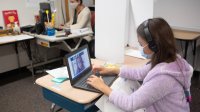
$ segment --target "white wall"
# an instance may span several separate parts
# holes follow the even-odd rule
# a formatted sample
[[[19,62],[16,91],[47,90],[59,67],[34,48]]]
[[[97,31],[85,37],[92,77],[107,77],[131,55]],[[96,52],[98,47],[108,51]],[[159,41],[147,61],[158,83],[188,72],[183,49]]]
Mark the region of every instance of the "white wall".
[[[96,27],[95,44],[96,54],[95,54],[97,58],[103,59],[115,62],[123,62],[124,50],[124,46],[128,44],[132,47],[138,47],[138,43],[137,38],[136,29],[138,26],[140,24],[145,20],[153,17],[153,0],[102,0],[98,0],[95,5],[96,9]]]
[[[14,0],[0,0],[0,26],[4,26],[4,20],[2,15],[2,11],[5,10],[16,10],[18,11],[18,15],[21,27],[22,26],[29,25],[33,25],[35,24],[34,15],[39,14],[39,2],[48,1],[46,0],[16,0],[18,1]],[[56,24],[57,26],[61,24],[63,24],[63,20],[61,8],[61,5],[63,5],[64,13],[65,15],[65,1],[63,0],[53,0],[51,1],[55,1],[55,7],[57,10],[56,20]],[[26,1],[34,1],[35,4],[27,4],[28,2]]]
[[[106,60],[107,61],[115,62],[116,63],[120,63],[124,62],[124,40],[125,36],[126,10],[126,0],[97,0],[95,4],[96,17],[95,24],[95,54],[97,58]]]
[[[153,17],[153,0],[130,0],[130,4],[128,10],[128,18],[129,18],[127,26],[128,27],[127,31],[128,29],[128,44],[132,47],[138,47],[139,45],[137,39],[137,35],[136,31],[138,26],[144,21],[148,19]]]
[[[171,26],[179,27],[185,29],[200,31],[200,12],[199,14],[200,8],[200,0],[155,0],[154,5],[154,17],[162,17],[168,21]]]
[[[93,6],[94,4],[93,5],[93,0],[83,0],[83,4],[86,6]]]
[[[33,26],[34,22],[34,14],[36,14],[39,9],[37,8],[30,8],[26,7],[26,3],[25,1],[27,0],[17,0],[19,1],[13,0],[0,0],[0,14],[1,12],[0,17],[0,26],[4,26],[4,21],[2,15],[2,11],[5,10],[17,10],[18,12],[18,16],[20,23],[21,27],[22,26],[30,24],[32,24]]]

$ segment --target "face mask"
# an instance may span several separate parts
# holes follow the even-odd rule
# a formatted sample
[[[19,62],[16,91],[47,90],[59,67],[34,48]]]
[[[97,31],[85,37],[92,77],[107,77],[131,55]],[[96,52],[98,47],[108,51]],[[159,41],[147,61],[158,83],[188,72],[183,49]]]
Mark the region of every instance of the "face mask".
[[[77,9],[75,8],[79,5],[76,1],[75,3],[70,3],[70,5],[72,9]]]
[[[141,55],[147,59],[151,59],[152,55],[153,54],[148,54],[144,53],[144,48],[149,44],[145,45],[144,47],[139,46],[139,49],[141,53]]]

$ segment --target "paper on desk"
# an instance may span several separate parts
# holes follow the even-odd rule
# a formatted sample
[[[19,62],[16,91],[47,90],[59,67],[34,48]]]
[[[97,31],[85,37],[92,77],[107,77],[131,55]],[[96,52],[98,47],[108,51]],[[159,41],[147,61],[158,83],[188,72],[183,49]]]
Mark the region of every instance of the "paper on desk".
[[[67,67],[65,66],[66,67],[62,67],[51,70],[47,70],[46,72],[51,75],[55,78],[69,78],[68,73]]]
[[[78,35],[83,34],[90,31],[89,28],[84,28],[82,29],[77,29],[71,30],[71,33],[74,34]]]
[[[146,58],[142,56],[140,51],[138,50],[130,49],[126,49],[125,54],[125,55],[130,56],[136,57],[137,58],[146,59]]]
[[[140,85],[137,81],[133,81],[122,78],[118,78],[113,84],[111,87],[114,91],[115,90],[120,91],[128,95],[129,94],[133,93],[136,89],[138,89]],[[102,112],[125,112],[111,103],[109,101],[107,96],[103,95],[95,104]],[[144,109],[140,109],[136,111],[134,112],[144,112]]]

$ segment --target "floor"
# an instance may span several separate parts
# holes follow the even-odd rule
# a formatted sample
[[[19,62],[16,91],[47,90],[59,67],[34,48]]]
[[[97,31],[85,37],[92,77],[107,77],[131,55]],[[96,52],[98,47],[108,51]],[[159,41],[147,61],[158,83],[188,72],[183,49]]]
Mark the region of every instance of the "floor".
[[[24,68],[23,68],[19,70],[16,70],[2,74],[0,74],[0,108],[1,112],[49,112],[49,109],[51,105],[51,103],[43,98],[41,90],[41,88],[37,85],[33,83],[33,79],[31,75],[31,72]],[[191,104],[191,112],[200,112],[200,86],[199,73],[198,75],[195,71],[195,74],[192,79],[192,84],[191,91],[193,100]],[[38,70],[37,77],[41,77],[42,76],[47,74],[40,71],[42,70]],[[48,67],[49,68],[47,69],[57,67],[55,65]],[[63,110],[59,112],[68,112],[65,110]]]
[[[34,78],[31,76],[31,72],[25,68],[21,68],[20,70],[16,70],[12,71],[2,74],[0,74],[0,112],[50,112],[50,110],[51,102],[50,102],[43,98],[41,90],[41,87],[35,84],[34,81],[35,79],[40,77],[46,75],[46,73],[41,71],[42,70],[44,70],[44,68],[40,68],[37,70],[36,71],[36,78]],[[49,69],[56,68],[58,64],[56,63],[57,64],[50,65],[45,68],[45,69]],[[68,112],[65,110],[63,110],[59,112]],[[60,107],[56,107],[57,110]]]

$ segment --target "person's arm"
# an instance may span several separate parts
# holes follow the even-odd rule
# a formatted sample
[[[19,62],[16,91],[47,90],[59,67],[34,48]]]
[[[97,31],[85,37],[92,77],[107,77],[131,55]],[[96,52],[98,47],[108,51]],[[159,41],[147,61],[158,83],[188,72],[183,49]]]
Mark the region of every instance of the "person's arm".
[[[71,30],[76,29],[84,28],[86,25],[89,20],[90,22],[91,15],[90,17],[90,12],[85,11],[81,18],[81,20],[75,24],[71,25],[70,24],[70,29],[73,29]]]
[[[73,18],[72,17],[74,16],[71,16],[69,21],[63,26],[69,28],[70,28],[70,26],[72,23]]]
[[[143,85],[137,90],[130,95],[125,94],[125,93],[113,90],[110,92],[109,97],[109,101],[118,107],[126,111],[134,111],[142,108],[146,108],[152,105],[152,104],[166,96],[166,95],[170,93],[170,92],[174,87],[175,84],[177,84],[174,79],[170,78],[172,77],[163,76],[159,76],[149,81]]]
[[[120,68],[118,67],[111,68],[102,66],[103,65],[93,65],[93,71],[92,69],[93,73],[100,73],[102,75],[106,75],[104,74],[109,75],[112,74],[110,75],[116,74],[117,76],[120,72]]]
[[[150,70],[151,68],[151,64],[146,64],[148,65],[145,65],[139,68],[134,68],[126,66],[122,66],[120,69],[120,71],[119,76],[125,78],[129,79],[134,80],[142,81],[146,76]]]

